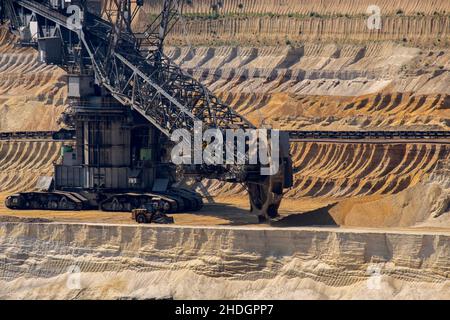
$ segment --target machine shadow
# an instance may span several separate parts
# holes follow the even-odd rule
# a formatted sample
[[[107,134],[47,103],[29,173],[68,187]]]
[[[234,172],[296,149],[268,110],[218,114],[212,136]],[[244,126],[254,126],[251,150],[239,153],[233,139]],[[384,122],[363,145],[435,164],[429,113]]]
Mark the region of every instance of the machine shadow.
[[[314,210],[297,214],[292,214],[285,216],[280,219],[276,221],[271,222],[271,226],[278,227],[291,227],[310,226],[314,226],[339,227],[339,225],[330,213],[330,209],[331,209],[336,205],[336,203]]]
[[[258,224],[258,220],[256,216],[250,214],[248,209],[235,206],[229,203],[207,203],[200,211],[191,213],[194,215],[212,217],[225,220],[229,222],[217,224],[220,225],[241,226]],[[291,227],[314,226],[339,227],[339,225],[330,213],[330,210],[337,204],[330,204],[330,205],[314,210],[302,213],[301,212],[282,216],[279,220],[270,222],[268,225],[275,227]]]
[[[236,226],[243,226],[251,224],[257,224],[258,220],[256,216],[252,215],[247,208],[242,208],[229,203],[216,202],[214,203],[205,203],[204,207],[199,211],[190,213],[197,216],[205,216],[212,217],[228,221],[229,222],[220,223],[217,225],[227,226],[225,225]]]

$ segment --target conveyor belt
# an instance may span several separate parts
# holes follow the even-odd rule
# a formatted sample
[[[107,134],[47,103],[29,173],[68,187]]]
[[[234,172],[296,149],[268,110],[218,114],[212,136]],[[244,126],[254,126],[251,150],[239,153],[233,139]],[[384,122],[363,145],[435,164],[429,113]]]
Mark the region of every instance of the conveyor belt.
[[[450,139],[450,131],[289,131],[290,139],[293,140],[312,139],[316,140],[327,139],[343,139],[347,140],[362,139],[376,139],[380,140],[385,139],[435,139]]]
[[[63,129],[59,131],[29,131],[7,132],[0,132],[0,140],[27,140],[31,139],[40,140],[73,140],[75,137],[75,130],[65,130]]]
[[[374,140],[407,139],[414,140],[431,139],[435,140],[450,139],[450,131],[298,131],[292,130],[294,131],[288,131],[291,141],[300,140],[361,140],[365,139]],[[75,138],[75,130],[63,130],[58,131],[29,131],[7,132],[0,132],[0,140],[33,139],[70,140]]]

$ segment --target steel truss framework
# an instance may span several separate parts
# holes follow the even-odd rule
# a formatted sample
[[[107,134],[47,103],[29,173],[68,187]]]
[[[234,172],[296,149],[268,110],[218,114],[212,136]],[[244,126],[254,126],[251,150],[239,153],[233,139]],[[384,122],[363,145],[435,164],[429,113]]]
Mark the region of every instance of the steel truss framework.
[[[163,12],[141,33],[133,32],[132,24],[140,9],[139,3],[133,3],[129,0],[112,0],[103,11],[103,18],[89,12],[87,0],[73,0],[71,4],[78,4],[83,10],[82,29],[74,29],[68,18],[70,14],[64,11],[54,9],[47,0],[3,0],[13,8],[6,13],[15,18],[15,11],[28,10],[35,16],[45,19],[45,25],[53,23],[57,29],[65,30],[60,33],[66,52],[78,53],[65,61],[63,66],[71,72],[94,73],[98,83],[109,91],[111,95],[124,105],[132,108],[137,111],[166,135],[170,137],[176,129],[186,129],[190,132],[194,133],[194,122],[201,122],[204,130],[211,128],[224,129],[251,129],[253,125],[229,106],[223,103],[202,84],[171,61],[163,52],[164,38],[176,22],[182,11],[184,0],[165,0]],[[236,166],[227,170],[244,179],[245,174],[243,166]],[[26,23],[19,20],[12,25],[17,29]],[[246,155],[235,155],[241,157]]]
[[[193,132],[194,126],[194,121],[201,121],[205,128],[254,128],[244,117],[238,114],[230,107],[222,102],[197,80],[182,70],[165,56],[162,50],[164,38],[173,26],[182,10],[184,0],[165,0],[164,5],[164,10],[156,20],[142,33],[137,34],[133,33],[131,25],[136,14],[127,14],[132,11],[130,2],[126,0],[114,0],[115,8],[109,7],[106,14],[109,20],[107,25],[115,27],[111,31],[99,36],[98,40],[104,39],[109,36],[109,49],[104,52],[105,44],[100,41],[90,42],[91,37],[84,37],[85,45],[88,49],[92,60],[96,64],[96,72],[101,81],[118,100],[138,111],[168,136],[176,129],[186,129]],[[119,13],[116,8],[123,8]]]
[[[71,20],[71,13],[65,11],[59,3],[57,9],[47,0],[0,0],[3,9],[5,3],[9,3],[11,9],[5,11],[13,27],[17,30],[28,23],[30,14],[45,26],[47,34],[53,27],[52,36],[56,34],[61,38],[64,55],[61,65],[71,72],[93,75],[100,86],[107,89],[111,95],[124,105],[133,108],[165,134],[170,137],[175,130],[183,129],[195,134],[195,122],[201,122],[203,132],[207,129],[254,129],[253,125],[229,106],[223,103],[203,85],[189,74],[183,71],[163,53],[164,38],[176,22],[181,13],[184,0],[164,0],[164,11],[142,33],[133,32],[133,21],[136,17],[143,2],[142,0],[111,0],[101,15],[89,12],[89,0],[72,0],[71,4],[82,8],[83,16],[80,27],[75,28]],[[230,181],[245,183],[249,191],[252,210],[260,216],[275,217],[282,197],[283,187],[290,187],[292,182],[285,173],[292,167],[287,146],[283,152],[280,171],[275,176],[261,176],[258,165],[247,165],[201,166],[200,170],[193,169],[191,173],[199,177],[207,177]],[[235,153],[235,160],[248,156]],[[41,36],[50,36],[39,31]],[[18,20],[14,21],[19,10]]]
[[[175,129],[186,129],[193,132],[195,121],[201,121],[205,129],[212,128],[226,129],[253,128],[252,124],[219,99],[197,80],[173,63],[162,51],[164,38],[176,21],[181,12],[183,0],[165,0],[164,5],[167,9],[141,33],[133,33],[132,23],[140,7],[127,0],[112,0],[103,15],[108,21],[90,13],[85,9],[83,26],[82,30],[74,30],[67,22],[67,16],[51,8],[47,1],[25,0],[2,0],[29,10],[61,27],[76,33],[87,56],[82,59],[71,59],[79,65],[66,67],[74,70],[79,69],[81,73],[93,70],[99,83],[107,89],[120,102],[135,109],[169,137]],[[82,1],[79,5],[85,7],[86,3]]]

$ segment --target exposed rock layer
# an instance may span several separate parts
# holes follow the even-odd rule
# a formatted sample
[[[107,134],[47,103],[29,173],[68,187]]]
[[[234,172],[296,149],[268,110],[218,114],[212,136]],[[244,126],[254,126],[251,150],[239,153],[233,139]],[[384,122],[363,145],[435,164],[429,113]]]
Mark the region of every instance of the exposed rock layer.
[[[0,257],[2,261],[0,272],[0,298],[129,298],[222,299],[251,298],[255,299],[338,298],[417,298],[440,299],[449,298],[450,252],[448,234],[437,234],[362,232],[303,229],[196,228],[178,227],[145,227],[100,225],[0,223]],[[81,275],[68,274],[80,270]]]
[[[408,48],[390,43],[365,45],[305,44],[297,48],[246,48],[230,47],[208,48],[171,47],[166,52],[176,62],[206,84],[225,101],[258,125],[263,123],[286,129],[305,129],[318,130],[395,129],[399,130],[412,129],[440,129],[448,130],[450,123],[448,115],[450,108],[450,53],[447,49],[437,51]]]
[[[375,3],[371,0],[341,0],[337,1],[327,0],[299,0],[295,1],[283,0],[224,0],[220,1],[214,0],[196,0],[189,4],[185,5],[184,9],[187,15],[198,14],[206,14],[215,12],[213,5],[221,3],[218,7],[220,14],[256,14],[271,13],[281,15],[293,13],[301,15],[307,15],[313,12],[322,15],[335,15],[340,14],[357,15],[366,14],[368,7]],[[387,15],[396,15],[400,9],[405,15],[413,15],[419,13],[430,15],[437,13],[445,14],[450,12],[450,3],[446,0],[435,0],[431,1],[417,0],[396,0],[395,2],[388,0],[377,0],[376,5],[381,8],[381,12]],[[150,13],[157,13],[161,12],[162,4],[161,0],[145,0],[144,9]]]
[[[227,0],[223,1],[203,0],[185,6],[185,17],[181,24],[177,25],[168,40],[173,44],[185,44],[189,42],[196,45],[204,45],[231,44],[235,43],[257,45],[270,45],[309,41],[317,42],[330,41],[353,42],[382,41],[389,40],[442,47],[450,42],[450,4],[447,0],[431,1],[410,0],[393,1],[347,0],[338,1],[328,0],[315,1],[311,0],[290,1],[284,0]],[[144,26],[162,10],[161,1],[150,0],[145,2],[144,9],[139,23]],[[369,30],[367,18],[375,12],[369,8],[374,5],[378,6],[381,19],[381,30]]]

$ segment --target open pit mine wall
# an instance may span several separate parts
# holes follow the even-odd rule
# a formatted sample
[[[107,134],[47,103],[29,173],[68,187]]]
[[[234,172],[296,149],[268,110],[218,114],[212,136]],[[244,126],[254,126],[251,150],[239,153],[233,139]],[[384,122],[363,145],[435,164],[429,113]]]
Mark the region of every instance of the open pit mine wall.
[[[61,153],[62,142],[46,141],[0,141],[0,200],[3,192],[10,194],[17,192],[31,190],[35,188],[39,176],[53,176],[54,173],[53,162],[58,160]],[[1,199],[0,208],[4,205]]]
[[[388,40],[424,45],[445,46],[450,42],[450,4],[447,0],[431,1],[410,0],[394,1],[371,1],[345,0],[341,1],[327,0],[318,1],[308,0],[291,1],[285,0],[207,0],[193,2],[185,7],[185,19],[175,27],[174,31],[168,38],[169,43],[180,45],[188,43],[196,45],[240,44],[263,45],[277,45],[307,41],[318,42],[327,41],[358,42]],[[370,5],[376,5],[381,9],[382,23],[381,30],[370,31],[367,26],[367,10]],[[161,1],[147,0],[139,24],[145,26],[145,21],[161,12]]]
[[[264,123],[284,129],[327,130],[383,130],[387,129],[404,130],[448,130],[450,124],[447,113],[450,108],[450,55],[449,49],[431,46],[421,49],[385,41],[357,43],[325,43],[315,40],[311,43],[300,43],[290,47],[285,44],[270,43],[270,48],[260,44],[248,45],[236,38],[237,42],[221,47],[210,44],[206,46],[182,47],[167,46],[167,54],[189,72],[206,84],[221,98],[257,125]],[[66,90],[63,71],[55,66],[47,66],[36,61],[37,53],[33,49],[13,47],[13,39],[6,28],[0,28],[0,131],[37,130],[57,130],[59,126],[57,120],[67,105]],[[434,24],[432,34],[435,39],[435,31],[449,25],[441,21]],[[209,19],[185,18],[188,23],[209,23]],[[428,10],[432,18],[447,19]],[[284,16],[270,18],[275,23],[280,19],[291,19]],[[198,36],[195,31],[188,36]],[[423,29],[419,34],[428,34]],[[419,5],[410,8],[421,9]],[[141,17],[141,21],[149,21]],[[175,29],[173,35],[178,35]],[[168,45],[173,44],[169,39]]]
[[[380,232],[372,231],[367,232],[303,229],[192,228],[186,227],[141,227],[121,225],[89,225],[50,223],[0,223],[0,298],[62,299],[111,298],[239,299],[308,298],[424,298],[437,299],[450,298],[449,282],[450,270],[450,237],[444,234]]]
[[[291,146],[291,152],[295,169],[295,176],[294,187],[286,193],[286,197],[293,198],[299,198],[307,196],[316,197],[322,196],[338,198],[378,194],[383,195],[397,193],[415,185],[431,173],[441,161],[450,161],[450,147],[446,144],[420,143],[399,144],[393,143],[374,144],[346,143],[339,144],[320,142],[294,142]],[[14,192],[30,190],[34,187],[38,177],[53,174],[53,162],[58,160],[62,143],[49,141],[0,141],[0,195],[10,194]],[[205,182],[211,195],[235,195],[245,190],[240,185],[226,184],[212,179]]]
[[[272,13],[278,15],[296,14],[303,15],[308,15],[311,13],[315,13],[326,16],[342,14],[355,15],[366,14],[368,6],[377,5],[385,15],[396,15],[400,10],[407,15],[413,15],[419,13],[430,15],[437,13],[441,14],[450,13],[450,3],[446,0],[398,0],[394,1],[388,0],[340,0],[336,1],[330,0],[234,0],[192,0],[190,4],[185,4],[184,11],[187,15],[204,14],[211,14],[215,12],[214,5],[218,5],[219,13],[226,14],[257,14]],[[162,10],[162,0],[144,0],[144,8],[147,12],[158,13]]]
[[[450,161],[450,149],[448,145],[442,144],[388,144],[332,143],[310,142],[305,143],[295,142],[290,145],[295,171],[293,188],[288,191],[284,197],[296,199],[304,197],[327,197],[336,199],[357,196],[384,195],[397,193],[415,185],[426,178],[436,167],[441,161]],[[227,184],[216,181],[208,181],[206,184],[211,195],[232,195],[244,191],[243,186]]]
[[[419,130],[442,129],[447,130],[449,126],[448,113],[450,106],[450,53],[448,49],[417,49],[386,42],[360,45],[318,44],[305,43],[295,47],[244,47],[236,46],[214,47],[166,47],[167,55],[182,67],[204,83],[224,101],[258,125],[265,123],[282,129],[325,130],[384,129],[394,128],[398,130],[408,129]]]
[[[55,66],[48,65],[38,62],[38,52],[31,48],[20,48],[13,45],[16,40],[5,26],[0,26],[0,131],[38,131],[59,130],[57,121],[60,115],[65,109],[67,105],[66,89],[63,70]]]

